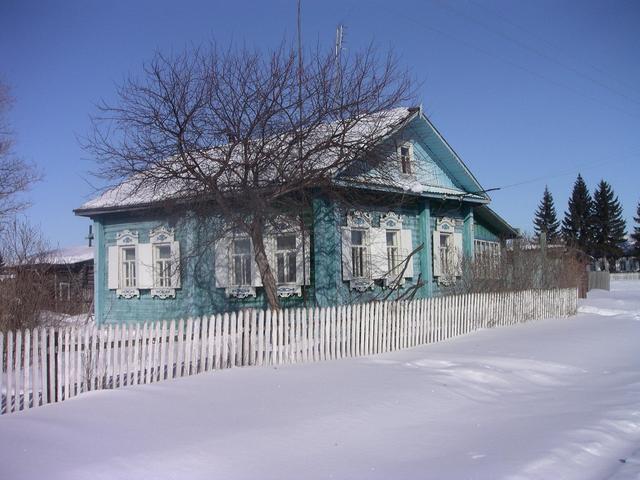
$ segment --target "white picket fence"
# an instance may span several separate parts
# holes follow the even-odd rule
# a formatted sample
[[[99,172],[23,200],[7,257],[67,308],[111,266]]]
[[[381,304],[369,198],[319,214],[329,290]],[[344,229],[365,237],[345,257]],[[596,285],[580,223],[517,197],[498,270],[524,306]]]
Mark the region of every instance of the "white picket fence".
[[[151,383],[217,369],[251,365],[262,366],[328,360],[387,352],[439,341],[479,329],[513,324],[538,319],[569,316],[577,311],[577,290],[565,289],[471,294],[396,302],[380,302],[323,308],[285,309],[277,311],[249,310],[186,320],[133,324],[24,330],[0,335],[0,391],[2,395],[0,413],[7,413],[66,400],[87,391]]]
[[[624,273],[611,273],[610,278],[611,276],[611,281],[632,280],[640,280],[640,272],[628,272]]]

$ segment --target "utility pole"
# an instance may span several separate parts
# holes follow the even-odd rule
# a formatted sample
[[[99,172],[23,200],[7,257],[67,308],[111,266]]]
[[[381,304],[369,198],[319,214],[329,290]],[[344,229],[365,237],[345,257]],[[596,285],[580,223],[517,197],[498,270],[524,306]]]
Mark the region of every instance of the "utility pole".
[[[341,54],[343,46],[344,28],[342,24],[338,24],[336,29],[335,48],[335,65],[337,78],[336,85],[336,99],[341,97],[340,94],[342,80],[341,77]]]

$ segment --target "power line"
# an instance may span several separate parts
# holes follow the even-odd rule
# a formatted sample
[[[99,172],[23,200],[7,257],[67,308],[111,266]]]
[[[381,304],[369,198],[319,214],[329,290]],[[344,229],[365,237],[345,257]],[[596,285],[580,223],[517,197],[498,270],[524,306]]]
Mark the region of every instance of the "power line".
[[[510,42],[525,50],[533,53],[568,70],[581,77],[586,79],[610,92],[636,104],[640,105],[639,101],[611,87],[598,79],[571,66],[549,55],[545,52],[529,45],[519,39],[493,28],[489,25],[454,7],[450,3],[445,3],[441,0],[434,0],[437,4],[461,17],[465,18],[469,21],[481,26],[488,31],[500,36]]]
[[[640,116],[610,103],[604,102],[600,99],[584,93],[570,86],[513,61],[505,57],[496,56],[494,53],[479,47],[477,45],[457,37],[444,30],[424,22],[419,22],[412,17],[407,16],[396,10],[392,10],[382,3],[378,3],[379,6],[395,16],[399,16],[420,28],[433,31],[451,39],[465,46],[470,49],[487,56],[494,60],[500,61],[520,70],[524,71],[547,82],[555,85],[593,102],[609,108],[614,109],[636,120],[640,120]]]

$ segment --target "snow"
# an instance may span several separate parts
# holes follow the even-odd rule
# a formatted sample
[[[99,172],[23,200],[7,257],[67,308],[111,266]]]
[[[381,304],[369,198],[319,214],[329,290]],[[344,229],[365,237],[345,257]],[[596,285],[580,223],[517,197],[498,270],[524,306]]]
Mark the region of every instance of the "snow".
[[[72,247],[63,248],[51,251],[47,255],[47,262],[53,264],[72,264],[79,263],[90,260],[93,260],[94,256],[94,248],[89,246],[74,246]]]
[[[250,368],[225,370],[157,384],[85,394],[63,403],[0,417],[0,478],[23,479],[206,479],[413,479],[623,479],[640,478],[640,281],[614,282],[612,292],[592,291],[576,317],[532,322],[517,326],[485,330],[437,344],[377,356],[276,368]]]
[[[193,193],[193,186],[185,183],[179,179],[171,179],[164,182],[160,180],[167,174],[161,172],[157,178],[158,182],[147,181],[153,175],[145,174],[138,174],[107,190],[99,196],[84,203],[77,211],[79,212],[122,207],[144,206],[166,200],[179,198],[186,192]],[[350,143],[359,143],[363,138],[383,137],[395,129],[413,113],[413,109],[405,107],[400,107],[392,109],[369,114],[360,117],[359,123],[349,131],[345,142]],[[339,148],[332,154],[331,149],[323,151],[314,165],[321,170],[334,161],[333,155],[337,155]],[[317,131],[318,144],[325,140],[326,135],[335,135],[332,123],[320,125]],[[232,183],[238,181],[232,169],[225,169],[225,174],[217,181],[221,183],[227,182]],[[234,154],[238,163],[242,163],[243,159],[236,150]],[[269,172],[264,171],[260,174],[268,181]],[[278,172],[273,170],[273,179],[277,178]],[[204,162],[200,162],[200,167],[205,168]],[[311,147],[314,141],[310,140]],[[279,141],[274,142],[279,146]]]

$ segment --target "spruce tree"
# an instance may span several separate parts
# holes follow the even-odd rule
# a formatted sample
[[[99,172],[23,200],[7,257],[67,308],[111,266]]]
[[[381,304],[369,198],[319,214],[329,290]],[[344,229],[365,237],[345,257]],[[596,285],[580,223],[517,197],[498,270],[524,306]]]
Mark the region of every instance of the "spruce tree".
[[[638,203],[636,214],[637,216],[633,217],[636,224],[634,227],[634,233],[631,234],[631,237],[634,243],[634,256],[640,259],[640,200]]]
[[[580,249],[585,252],[589,252],[591,235],[591,225],[590,225],[593,207],[593,201],[589,192],[586,184],[579,173],[574,185],[572,193],[568,203],[568,208],[565,213],[562,225],[562,237],[566,244]]]
[[[602,179],[594,193],[593,202],[593,206],[592,227],[593,231],[592,244],[592,254],[597,258],[603,258],[607,259],[610,265],[614,265],[615,260],[621,256],[623,252],[621,246],[625,242],[626,226],[624,219],[622,217],[622,208],[610,185]]]
[[[542,233],[546,234],[547,243],[556,243],[559,239],[559,225],[552,195],[549,191],[547,186],[545,186],[545,190],[541,201],[535,214],[534,223],[535,238],[539,240]]]

